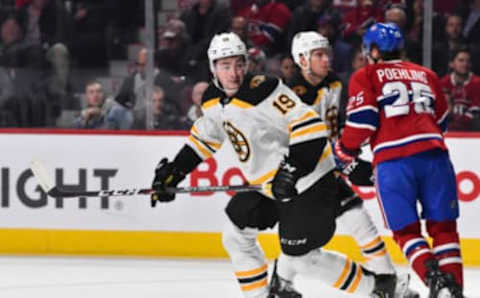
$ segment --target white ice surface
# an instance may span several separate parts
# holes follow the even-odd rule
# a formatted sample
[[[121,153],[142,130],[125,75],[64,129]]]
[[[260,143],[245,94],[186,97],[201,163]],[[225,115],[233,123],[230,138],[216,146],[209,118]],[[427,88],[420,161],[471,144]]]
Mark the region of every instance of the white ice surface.
[[[32,257],[0,257],[0,298],[84,298],[88,297],[117,298],[224,298],[242,298],[241,293],[233,275],[230,263],[226,260],[157,259],[88,258]],[[333,290],[317,281],[299,277],[295,280],[297,287],[303,294],[304,298],[335,298],[358,297]],[[470,298],[480,297],[480,268],[467,268],[465,272],[466,296]],[[420,282],[418,278],[412,274],[411,286],[421,292],[423,298],[427,298],[427,290]],[[407,267],[399,267],[399,272],[407,272]]]

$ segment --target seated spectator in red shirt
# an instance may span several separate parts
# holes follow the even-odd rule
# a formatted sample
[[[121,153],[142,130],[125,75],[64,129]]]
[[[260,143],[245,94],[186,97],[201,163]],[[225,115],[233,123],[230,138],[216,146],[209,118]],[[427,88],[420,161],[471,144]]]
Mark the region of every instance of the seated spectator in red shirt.
[[[452,73],[445,76],[440,80],[450,106],[450,117],[448,129],[453,130],[469,131],[474,129],[474,123],[479,120],[480,110],[480,77],[475,75],[471,71],[471,55],[467,48],[463,48],[455,51],[451,58],[450,65]]]
[[[375,0],[359,0],[357,7],[346,15],[343,20],[344,32],[345,39],[351,42],[355,45],[361,43],[361,38],[369,27],[374,23],[383,21],[383,15],[384,13],[381,7],[378,6]]]
[[[253,42],[254,46],[260,48],[269,56],[278,52],[281,51],[284,44],[284,36],[290,22],[291,16],[291,11],[285,4],[277,2],[273,0],[255,0],[253,4],[240,11],[238,15],[243,16],[248,20],[248,33],[249,39]]]

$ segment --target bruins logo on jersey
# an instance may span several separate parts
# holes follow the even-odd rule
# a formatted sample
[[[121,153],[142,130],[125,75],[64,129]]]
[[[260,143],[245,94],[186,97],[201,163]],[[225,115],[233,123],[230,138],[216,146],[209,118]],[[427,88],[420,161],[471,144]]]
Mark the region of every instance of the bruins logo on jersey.
[[[298,96],[302,96],[307,93],[307,88],[305,86],[301,85],[297,85],[297,86],[292,87],[292,89]]]
[[[223,124],[225,131],[227,134],[231,142],[234,149],[238,156],[240,161],[243,162],[249,161],[248,160],[250,156],[250,147],[247,140],[242,132],[236,128],[229,122],[224,122]]]
[[[266,76],[264,75],[256,75],[250,80],[250,84],[249,85],[251,89],[253,89],[257,87],[266,80]]]

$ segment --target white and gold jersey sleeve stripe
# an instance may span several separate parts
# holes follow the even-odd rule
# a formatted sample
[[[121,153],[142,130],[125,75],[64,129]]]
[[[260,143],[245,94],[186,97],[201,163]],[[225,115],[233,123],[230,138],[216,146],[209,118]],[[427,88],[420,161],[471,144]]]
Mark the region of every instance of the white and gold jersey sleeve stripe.
[[[187,143],[198,155],[204,159],[211,157],[221,146],[225,138],[219,124],[211,117],[204,116],[196,120],[190,131],[190,135],[188,139],[187,138]]]
[[[318,114],[314,111],[312,110],[308,110],[307,112],[302,115],[298,118],[291,121],[288,126],[291,133],[293,127],[294,127],[303,122],[305,122],[313,119],[318,118]]]
[[[327,128],[325,124],[321,122],[316,122],[300,128],[296,130],[290,134],[290,146],[293,145],[319,138],[326,137],[328,136],[328,132]]]
[[[187,143],[198,155],[202,157],[202,159],[206,159],[211,158],[214,152],[210,151],[207,146],[206,146],[200,141],[195,137],[192,135],[191,134],[188,138]]]
[[[197,128],[196,128],[194,124],[191,129],[190,133],[203,143],[207,146],[210,147],[209,149],[214,152],[220,149],[222,145],[221,143],[213,142],[214,141],[209,141],[202,139],[201,139],[200,135],[201,135]]]

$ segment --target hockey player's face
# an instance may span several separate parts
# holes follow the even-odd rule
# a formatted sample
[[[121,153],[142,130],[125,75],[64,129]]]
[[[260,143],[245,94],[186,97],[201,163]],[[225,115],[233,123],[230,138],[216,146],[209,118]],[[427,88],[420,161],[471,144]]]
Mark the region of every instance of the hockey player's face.
[[[312,73],[313,74],[320,77],[324,77],[327,75],[330,68],[330,54],[328,50],[324,49],[316,49],[311,52],[310,61],[310,65]]]
[[[243,82],[245,73],[246,65],[244,57],[240,56],[231,57],[220,59],[215,63],[216,75],[222,86],[227,93],[227,95],[233,95],[239,89]]]

